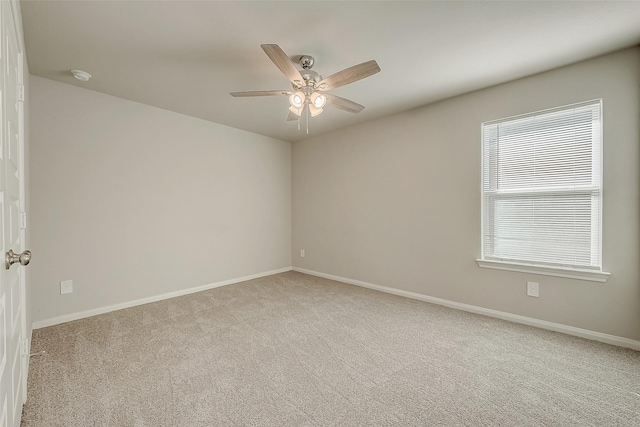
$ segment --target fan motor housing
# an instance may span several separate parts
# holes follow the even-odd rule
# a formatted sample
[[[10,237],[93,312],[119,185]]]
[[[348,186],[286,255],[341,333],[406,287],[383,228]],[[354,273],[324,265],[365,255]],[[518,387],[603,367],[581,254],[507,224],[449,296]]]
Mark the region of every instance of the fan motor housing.
[[[301,71],[301,75],[307,84],[311,82],[315,83],[319,83],[322,79],[322,76],[316,72],[311,70],[306,69]]]

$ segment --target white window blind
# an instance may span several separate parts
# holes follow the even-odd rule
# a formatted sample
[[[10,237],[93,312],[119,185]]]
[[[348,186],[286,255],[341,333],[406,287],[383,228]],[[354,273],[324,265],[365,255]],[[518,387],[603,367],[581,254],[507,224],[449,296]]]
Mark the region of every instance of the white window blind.
[[[482,241],[483,259],[522,263],[551,267],[582,269],[601,271],[602,141],[602,102],[599,100],[482,124],[483,156],[483,230]]]

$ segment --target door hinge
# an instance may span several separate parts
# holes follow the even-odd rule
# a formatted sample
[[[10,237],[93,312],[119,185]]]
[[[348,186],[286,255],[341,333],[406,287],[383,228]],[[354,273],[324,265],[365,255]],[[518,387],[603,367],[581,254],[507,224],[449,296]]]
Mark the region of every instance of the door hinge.
[[[26,212],[22,212],[20,215],[20,228],[22,229],[26,229],[27,227],[27,216]]]
[[[20,84],[18,86],[18,100],[24,102],[25,98],[25,92],[24,85]]]
[[[26,339],[22,339],[22,343],[21,354],[23,356],[29,355],[29,340],[25,338]]]

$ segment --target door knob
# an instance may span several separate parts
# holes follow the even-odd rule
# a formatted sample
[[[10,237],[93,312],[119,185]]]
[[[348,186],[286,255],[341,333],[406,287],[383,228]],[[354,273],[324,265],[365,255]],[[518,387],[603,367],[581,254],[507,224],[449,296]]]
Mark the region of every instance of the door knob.
[[[23,267],[29,264],[31,257],[31,253],[28,249],[19,254],[14,253],[11,248],[5,255],[5,269],[9,269],[13,263],[19,262]]]

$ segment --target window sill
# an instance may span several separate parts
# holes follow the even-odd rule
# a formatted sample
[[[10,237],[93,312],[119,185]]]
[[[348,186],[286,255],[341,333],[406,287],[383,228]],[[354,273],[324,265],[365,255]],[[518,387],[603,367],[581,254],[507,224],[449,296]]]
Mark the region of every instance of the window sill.
[[[500,261],[475,259],[479,267],[486,268],[537,274],[542,275],[552,276],[576,279],[600,282],[606,282],[611,273],[586,270],[554,267],[546,267],[527,264],[516,263]]]

